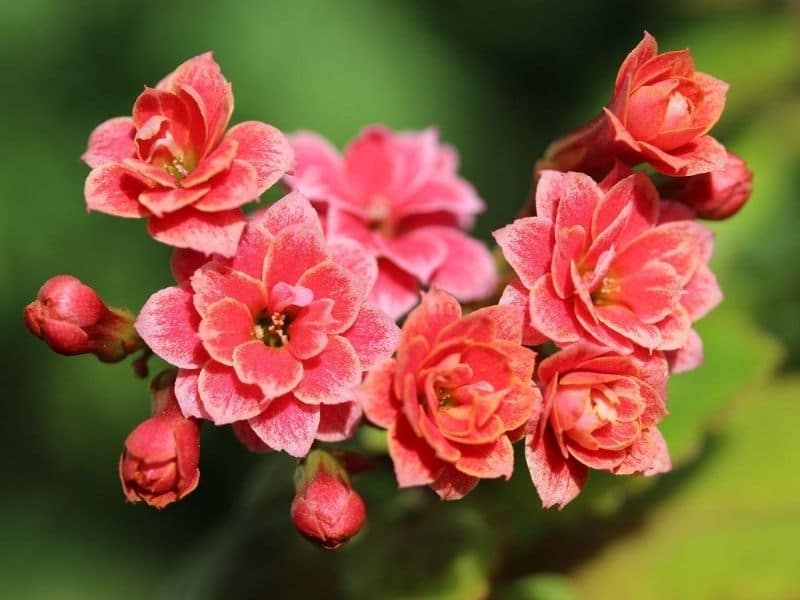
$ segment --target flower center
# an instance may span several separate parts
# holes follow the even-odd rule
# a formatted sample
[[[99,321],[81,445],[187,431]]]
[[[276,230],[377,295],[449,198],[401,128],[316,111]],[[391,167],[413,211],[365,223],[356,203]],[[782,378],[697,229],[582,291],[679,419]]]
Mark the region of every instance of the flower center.
[[[166,161],[163,165],[163,169],[178,181],[180,181],[190,173],[183,161],[177,158],[174,158],[170,161]]]
[[[371,199],[366,208],[366,217],[368,226],[370,230],[381,234],[387,237],[391,237],[393,230],[390,218],[390,208],[388,200],[382,196],[378,196]]]
[[[457,400],[453,396],[450,389],[439,388],[437,391],[438,406],[440,410],[446,409],[458,405]]]
[[[285,314],[280,312],[275,312],[270,315],[266,313],[258,319],[253,328],[253,335],[255,339],[260,340],[267,346],[278,348],[287,344],[289,339],[288,332],[289,320]]]

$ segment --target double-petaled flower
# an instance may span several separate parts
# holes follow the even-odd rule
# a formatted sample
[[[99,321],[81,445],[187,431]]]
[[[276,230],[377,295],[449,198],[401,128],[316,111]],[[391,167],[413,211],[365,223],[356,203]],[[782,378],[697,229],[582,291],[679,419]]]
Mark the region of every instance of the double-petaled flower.
[[[372,422],[388,430],[388,446],[399,486],[429,485],[444,499],[458,499],[473,489],[481,478],[510,477],[513,469],[512,442],[524,435],[525,426],[534,424],[541,407],[541,395],[531,380],[536,354],[521,345],[522,315],[508,306],[494,306],[481,309],[463,317],[459,303],[446,292],[433,290],[423,296],[422,302],[408,317],[403,327],[396,358],[381,362],[369,372],[358,393],[366,415]]]
[[[421,286],[434,286],[449,292],[464,303],[485,298],[493,291],[497,278],[492,257],[484,245],[464,233],[484,206],[473,187],[457,175],[458,159],[454,149],[440,144],[436,131],[430,129],[419,132],[395,132],[383,127],[370,127],[346,147],[343,156],[321,137],[307,132],[290,136],[297,162],[293,175],[287,178],[290,185],[311,199],[325,216],[328,237],[356,239],[378,259],[379,276],[370,298],[395,319],[402,316],[417,303]]]
[[[234,107],[231,87],[209,52],[186,61],[153,88],[148,88],[136,99],[131,116],[114,118],[99,125],[90,136],[87,150],[82,158],[93,169],[86,180],[85,196],[88,209],[126,218],[147,218],[150,236],[170,246],[229,256],[234,253],[245,225],[241,206],[255,199],[284,175],[293,164],[293,153],[284,135],[272,126],[254,121],[240,123],[225,133]]]
[[[544,171],[536,189],[537,217],[522,218],[495,232],[495,238],[519,279],[510,286],[501,302],[519,306],[527,317],[526,342],[535,344],[551,340],[561,347],[583,340],[626,354],[640,348],[648,350],[679,351],[693,343],[692,323],[704,315],[721,300],[721,293],[708,264],[713,246],[712,233],[692,221],[659,222],[660,199],[654,186],[645,174],[639,173],[624,178],[605,192],[587,174]],[[701,357],[697,353],[693,360],[697,363]]]
[[[666,414],[666,383],[668,375],[667,362],[661,352],[622,356],[599,346],[578,342],[540,362],[536,376],[544,395],[544,409],[538,428],[526,438],[526,457],[533,482],[545,507],[556,505],[562,507],[576,497],[585,483],[590,468],[621,475],[632,474],[652,475],[670,470],[671,464],[666,444],[656,425]]]
[[[155,353],[180,369],[176,385],[177,398],[185,415],[206,418],[218,425],[234,423],[236,431],[249,447],[256,448],[258,439],[268,449],[283,450],[295,456],[305,456],[315,438],[331,441],[349,437],[361,414],[349,391],[361,382],[363,372],[395,350],[398,328],[381,310],[365,302],[370,282],[353,271],[377,271],[373,260],[354,243],[326,244],[317,214],[306,200],[293,193],[252,218],[235,256],[228,260],[216,258],[193,271],[184,283],[159,291],[147,301],[136,323],[138,332]]]

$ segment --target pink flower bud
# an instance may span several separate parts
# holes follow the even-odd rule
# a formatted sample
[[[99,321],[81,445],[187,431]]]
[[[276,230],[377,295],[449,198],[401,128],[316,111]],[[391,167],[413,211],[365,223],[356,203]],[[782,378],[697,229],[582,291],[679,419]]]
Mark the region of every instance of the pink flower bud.
[[[349,477],[343,466],[332,455],[320,450],[316,450],[311,452],[297,470],[295,474],[296,495],[292,503],[290,512],[292,520],[298,530],[304,537],[326,549],[335,549],[341,546],[361,529],[366,517],[366,506],[359,494],[351,487]]]
[[[200,424],[197,420],[184,418],[178,407],[173,389],[175,372],[165,371],[155,378],[150,386],[153,397],[153,415],[134,429],[127,438],[119,463],[119,473],[123,491],[128,501],[133,502],[143,501],[149,505],[160,509],[185,496],[195,489],[199,481]]]
[[[753,173],[748,169],[744,160],[732,153],[728,152],[728,163],[724,169],[676,181],[675,186],[676,190],[673,199],[689,206],[702,218],[714,220],[722,220],[730,217],[737,213],[749,198],[752,190]]]
[[[57,353],[68,355],[93,353],[105,362],[116,362],[141,347],[141,341],[133,328],[133,316],[127,310],[108,307],[93,289],[71,275],[58,275],[49,279],[40,289],[36,299],[25,308],[23,316],[27,327],[33,334],[42,339]]]

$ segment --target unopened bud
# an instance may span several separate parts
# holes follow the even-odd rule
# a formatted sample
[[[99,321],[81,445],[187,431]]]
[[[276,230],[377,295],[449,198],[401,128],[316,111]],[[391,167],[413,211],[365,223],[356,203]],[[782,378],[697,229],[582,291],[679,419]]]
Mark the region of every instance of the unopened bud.
[[[168,370],[155,377],[151,385],[152,401],[152,416],[134,429],[127,438],[119,463],[119,473],[123,491],[128,501],[133,502],[143,501],[149,505],[160,509],[185,496],[194,490],[199,482],[200,425],[198,420],[184,418],[178,406],[174,391],[175,370]]]
[[[291,506],[291,518],[299,532],[312,542],[326,549],[336,549],[361,530],[366,517],[366,509],[362,498],[351,486],[349,477],[345,468],[334,456],[322,450],[313,450],[295,471],[295,480],[296,494]]]
[[[727,219],[737,213],[750,197],[752,189],[753,173],[748,169],[744,160],[732,153],[728,152],[728,162],[724,169],[690,177],[672,180],[664,186],[663,193],[669,198],[691,207],[700,218],[715,220]]]
[[[32,333],[46,342],[55,352],[66,355],[72,355],[92,353],[105,362],[116,362],[143,346],[133,327],[134,316],[127,309],[107,307],[93,289],[71,275],[57,275],[48,280],[40,289],[36,299],[24,309],[24,319],[27,327]]]

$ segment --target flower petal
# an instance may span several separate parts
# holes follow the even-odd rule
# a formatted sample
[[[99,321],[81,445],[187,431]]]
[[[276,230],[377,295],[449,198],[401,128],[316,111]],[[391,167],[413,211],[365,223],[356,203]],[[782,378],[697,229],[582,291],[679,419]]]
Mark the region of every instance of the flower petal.
[[[345,268],[338,265],[330,260],[326,260],[311,268],[302,274],[297,283],[311,290],[315,299],[329,298],[334,302],[331,311],[331,323],[329,331],[335,333],[340,333],[352,326],[367,295],[365,283],[361,279]]]
[[[556,505],[561,509],[579,494],[586,481],[589,469],[571,458],[564,458],[551,432],[547,429],[537,442],[534,436],[527,436],[525,444],[525,456],[531,478],[542,502],[543,509]]]
[[[319,230],[299,224],[284,228],[275,238],[266,257],[264,265],[264,281],[266,289],[271,290],[279,281],[292,285],[298,284],[300,277],[310,269],[326,260],[327,256],[324,239]],[[326,297],[315,295],[315,299]]]
[[[308,360],[303,362],[303,375],[294,392],[297,398],[309,404],[336,404],[351,399],[344,394],[359,384],[361,380],[361,367],[356,352],[347,340],[339,336],[331,336],[325,349],[318,355]]]
[[[181,287],[170,287],[159,291],[152,295],[145,304],[136,320],[135,327],[139,335],[155,353],[169,363],[184,369],[200,368],[204,363],[207,356],[197,332],[200,322],[200,317],[193,306],[191,293]]]
[[[256,385],[260,387],[265,397],[271,399],[286,394],[295,388],[303,378],[303,364],[297,359],[285,348],[276,348],[268,346],[260,341],[252,341],[239,346],[234,350],[233,363],[236,373],[243,382]]]
[[[455,465],[458,470],[468,475],[483,478],[495,478],[501,476],[508,480],[513,472],[513,448],[507,436],[503,435],[493,443],[482,445],[460,445],[461,456]]]
[[[430,484],[438,478],[446,465],[437,459],[432,449],[424,440],[418,437],[410,427],[404,418],[400,418],[391,425],[388,434],[388,449],[394,465],[395,474],[399,487],[406,487]]]
[[[156,240],[173,247],[193,249],[206,254],[218,253],[222,256],[232,256],[236,251],[238,243],[246,224],[245,219],[240,209],[211,213],[204,213],[191,207],[187,207],[177,212],[169,214],[162,218],[149,218],[148,223],[148,232]]]
[[[399,319],[415,306],[419,301],[419,284],[415,278],[385,259],[378,259],[378,274],[374,285],[368,297],[369,301],[373,303],[383,310],[393,319]]]
[[[200,324],[198,334],[210,356],[215,360],[227,366],[233,366],[233,353],[236,347],[251,340],[253,336],[253,319],[247,306],[232,298],[223,298],[209,306]]]
[[[364,381],[355,391],[355,396],[361,404],[368,419],[379,426],[388,429],[398,417],[398,410],[392,392],[392,387],[395,368],[396,363],[394,359],[388,359],[379,363],[369,370]]]
[[[250,163],[255,169],[257,174],[256,189],[256,195],[260,195],[275,183],[291,169],[294,163],[294,153],[286,137],[276,128],[261,122],[249,121],[235,125],[225,136],[238,142],[237,159]]]
[[[550,269],[553,232],[553,224],[550,220],[540,217],[530,217],[518,219],[511,224],[495,231],[493,235],[501,249],[504,256],[526,288],[531,289],[539,278]]]
[[[131,158],[135,156],[136,149],[133,141],[135,133],[133,121],[130,117],[116,117],[103,122],[94,129],[90,135],[86,152],[80,158],[92,168],[96,168],[104,164],[119,162],[126,158]]]
[[[460,302],[470,302],[486,298],[491,295],[498,283],[497,267],[491,254],[486,245],[453,228],[445,227],[426,227],[425,231],[433,235],[445,245],[447,251],[444,261],[431,277],[430,285],[447,291],[455,296]]]
[[[217,212],[237,208],[257,198],[258,194],[256,184],[257,173],[251,164],[236,158],[228,169],[210,179],[208,183],[210,190],[195,204],[195,208],[204,212]]]
[[[257,315],[266,305],[263,286],[260,281],[233,269],[224,264],[217,261],[210,261],[195,271],[190,280],[191,286],[194,291],[193,302],[199,314],[205,316],[209,306],[224,298],[232,298],[247,307],[251,315]]]
[[[240,381],[233,369],[212,360],[207,362],[200,372],[198,380],[198,389],[203,406],[211,419],[217,426],[251,418],[260,413],[264,396],[260,389],[253,385],[248,385]]]
[[[187,189],[181,188],[162,188],[144,191],[139,194],[139,202],[152,213],[155,217],[161,217],[167,214],[175,212],[187,206],[194,204],[209,193],[210,187],[206,185]]]
[[[138,199],[141,193],[149,189],[149,185],[129,170],[119,165],[111,163],[100,166],[92,170],[86,180],[84,190],[86,204],[88,211],[96,211],[115,216],[126,218],[140,218],[149,214],[146,208],[141,205]]]
[[[358,402],[345,402],[340,404],[331,405],[323,404],[319,405],[320,411],[320,421],[316,436],[317,440],[330,443],[343,441],[353,436],[361,420],[363,412],[361,406]]]
[[[480,479],[475,477],[464,474],[452,465],[447,465],[436,480],[431,484],[431,488],[437,493],[442,500],[457,500],[462,498],[476,487]]]
[[[351,343],[359,358],[362,370],[369,370],[378,362],[391,356],[396,349],[399,342],[400,330],[391,318],[375,306],[368,304],[364,304],[352,326],[343,335]]]
[[[200,371],[195,369],[179,369],[174,385],[174,390],[178,404],[184,417],[189,418],[211,419],[203,406],[199,395],[198,384],[198,378]]]
[[[272,400],[261,414],[249,420],[249,424],[258,437],[268,446],[276,450],[282,450],[295,457],[299,458],[305,456],[309,451],[312,445],[320,423],[320,407],[304,404],[291,395],[287,394]]]

